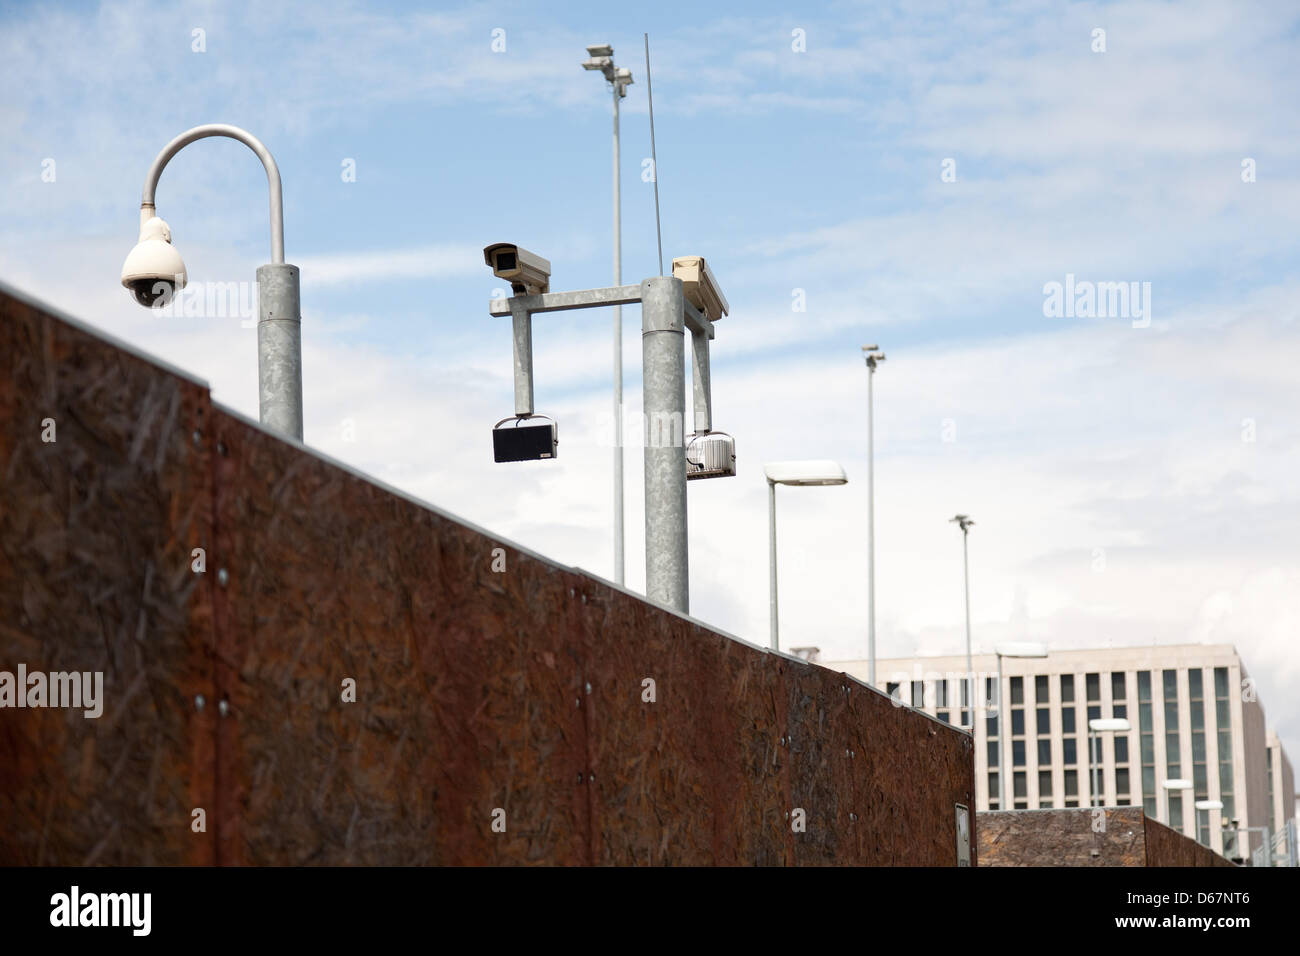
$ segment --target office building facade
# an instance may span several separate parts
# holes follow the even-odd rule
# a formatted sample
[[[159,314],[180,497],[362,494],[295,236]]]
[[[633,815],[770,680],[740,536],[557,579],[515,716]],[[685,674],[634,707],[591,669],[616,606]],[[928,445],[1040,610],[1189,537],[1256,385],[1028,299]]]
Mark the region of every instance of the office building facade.
[[[1266,731],[1265,716],[1253,682],[1232,645],[1176,645],[1164,646],[1049,651],[1047,658],[1003,658],[1002,687],[997,686],[997,656],[985,653],[972,657],[974,709],[968,706],[965,655],[877,660],[878,686],[904,703],[958,726],[974,727],[977,810],[1131,806],[1228,856],[1243,857],[1262,844],[1264,825],[1276,833],[1285,807],[1295,806],[1294,778],[1283,746]],[[1089,720],[1126,718],[1129,730],[1090,733]],[[1006,762],[999,761],[999,701],[1006,701]],[[831,664],[865,681],[866,660]],[[1007,807],[999,804],[999,777],[1006,766]],[[1192,786],[1184,790],[1165,789],[1165,780],[1188,780]],[[1220,801],[1223,810],[1195,810],[1197,801]]]

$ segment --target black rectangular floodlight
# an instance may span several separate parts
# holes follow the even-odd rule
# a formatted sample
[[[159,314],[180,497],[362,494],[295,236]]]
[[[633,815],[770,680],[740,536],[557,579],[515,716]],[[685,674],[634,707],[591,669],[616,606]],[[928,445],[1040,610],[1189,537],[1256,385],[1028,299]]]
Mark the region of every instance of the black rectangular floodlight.
[[[556,458],[558,453],[557,423],[549,419],[537,420],[530,418],[505,418],[493,428],[493,439],[494,459],[496,463],[550,459]]]

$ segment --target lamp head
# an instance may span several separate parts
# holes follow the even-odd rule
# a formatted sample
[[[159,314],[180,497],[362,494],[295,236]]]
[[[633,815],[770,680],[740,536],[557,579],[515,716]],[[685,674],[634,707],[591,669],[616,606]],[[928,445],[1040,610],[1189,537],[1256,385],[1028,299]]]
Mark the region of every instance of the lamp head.
[[[128,255],[123,265],[121,281],[141,306],[161,308],[170,303],[176,292],[185,287],[187,280],[185,265],[179,253],[172,244],[170,229],[163,219],[153,216],[142,224],[138,243]]]

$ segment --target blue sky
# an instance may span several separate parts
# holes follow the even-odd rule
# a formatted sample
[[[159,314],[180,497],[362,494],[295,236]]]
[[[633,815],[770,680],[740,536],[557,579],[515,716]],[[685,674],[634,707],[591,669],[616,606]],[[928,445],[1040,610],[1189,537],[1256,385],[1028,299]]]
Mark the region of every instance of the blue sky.
[[[610,114],[604,81],[578,67],[588,43],[609,42],[636,79],[623,106],[624,281],[656,273],[652,187],[639,176],[650,150],[642,32],[651,37],[665,257],[705,254],[734,307],[714,341],[715,422],[738,438],[740,476],[691,487],[693,614],[761,644],[767,633],[765,459],[836,456],[850,473],[849,486],[781,496],[783,636],[842,659],[863,656],[865,636],[865,380],[858,345],[878,340],[889,356],[876,381],[880,653],[955,652],[961,645],[960,545],[948,516],[971,512],[975,645],[1032,637],[1059,646],[1232,641],[1258,677],[1270,720],[1300,753],[1300,706],[1285,693],[1300,677],[1294,642],[1300,619],[1295,398],[1298,186],[1295,44],[1299,14],[1287,4],[564,4],[70,4],[1,4],[0,277],[209,380],[219,401],[256,415],[254,334],[230,318],[161,317],[133,306],[116,282],[135,237],[140,187],[151,158],[176,133],[205,121],[240,124],[267,142],[284,176],[287,259],[302,266],[307,443],[555,559],[610,577],[610,319],[602,311],[547,317],[536,324],[537,407],[560,418],[561,459],[511,468],[490,463],[488,427],[511,411],[509,327],[486,313],[496,282],[480,259],[485,243],[513,240],[552,259],[557,290],[610,282]],[[185,149],[164,172],[157,199],[195,283],[249,280],[268,255],[266,184],[257,160],[236,142],[208,140]],[[1070,274],[1087,281],[1151,283],[1151,320],[1045,317],[1044,286]],[[643,586],[639,450],[628,448],[628,584]],[[624,310],[628,406],[639,409],[639,314]]]

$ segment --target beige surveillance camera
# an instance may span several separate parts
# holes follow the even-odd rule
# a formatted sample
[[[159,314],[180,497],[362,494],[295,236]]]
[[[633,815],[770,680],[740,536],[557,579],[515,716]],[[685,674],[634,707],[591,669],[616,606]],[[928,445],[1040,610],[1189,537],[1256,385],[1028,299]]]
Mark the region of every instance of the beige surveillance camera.
[[[683,282],[685,298],[710,321],[716,321],[729,313],[729,305],[703,257],[688,256],[674,258],[672,262],[672,275]]]
[[[534,295],[548,293],[551,265],[549,261],[514,244],[506,243],[495,243],[484,248],[485,261],[492,269],[496,277],[509,281],[515,295],[523,294]]]
[[[154,215],[142,224],[138,243],[130,252],[123,265],[121,281],[141,306],[162,308],[168,305],[177,291],[185,287],[187,280],[186,269],[180,254],[172,244],[170,230],[166,222]]]

